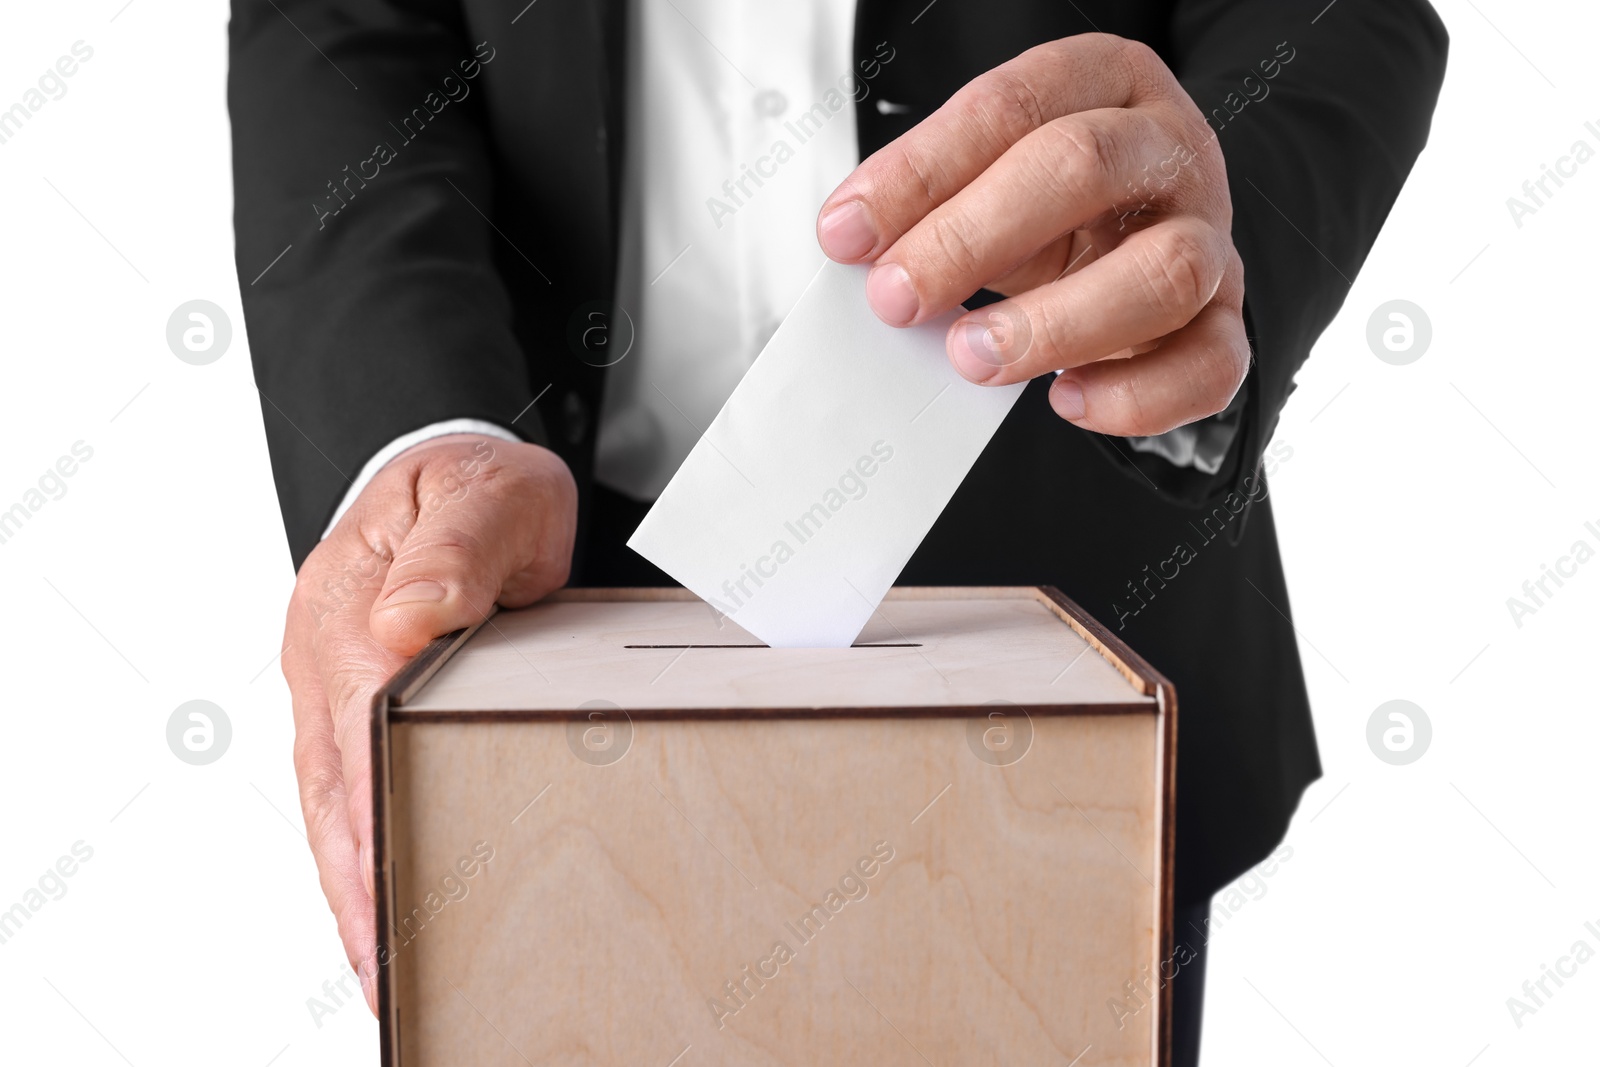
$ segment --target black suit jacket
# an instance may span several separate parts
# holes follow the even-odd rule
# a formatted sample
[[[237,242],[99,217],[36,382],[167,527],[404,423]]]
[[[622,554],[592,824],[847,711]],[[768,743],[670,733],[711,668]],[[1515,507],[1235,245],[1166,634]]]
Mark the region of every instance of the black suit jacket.
[[[1258,471],[1295,372],[1340,305],[1424,141],[1444,69],[1447,35],[1424,0],[1196,0],[859,0],[854,49],[863,61],[893,49],[856,113],[863,157],[907,130],[972,78],[1040,42],[1098,29],[1147,42],[1168,62],[1218,132],[1235,204],[1234,241],[1245,265],[1247,322],[1254,349],[1242,429],[1221,472],[1207,476],[1087,434],[1053,416],[1038,380],[1021,399],[902,577],[903,583],[1058,584],[1175,680],[1180,696],[1177,899],[1198,900],[1270,851],[1319,766],[1269,503]],[[577,582],[624,583],[654,573],[620,549],[633,516],[593,490],[590,473],[604,371],[584,361],[569,332],[579,309],[612,300],[616,263],[625,36],[623,0],[233,0],[230,31],[237,265],[271,457],[292,557],[300,565],[361,464],[394,437],[438,420],[474,416],[557,450],[574,470],[582,496]],[[878,99],[904,106],[880,115]]]

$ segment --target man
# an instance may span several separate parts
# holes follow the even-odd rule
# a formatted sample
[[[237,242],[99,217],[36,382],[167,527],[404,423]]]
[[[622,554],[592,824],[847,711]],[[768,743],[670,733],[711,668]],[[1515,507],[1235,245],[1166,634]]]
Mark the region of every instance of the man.
[[[726,0],[516,0],[234,0],[230,100],[234,120],[238,267],[275,476],[298,576],[282,656],[296,715],[295,758],[309,838],[349,956],[371,993],[375,944],[366,710],[375,688],[430,638],[481,619],[492,603],[521,607],[560,586],[666,583],[622,543],[823,257],[872,265],[867,297],[891,326],[918,324],[978,295],[948,336],[949,357],[965,377],[986,386],[1033,380],[900,579],[913,584],[1058,584],[1173,679],[1182,697],[1176,878],[1179,935],[1196,955],[1173,983],[1176,1062],[1195,1062],[1209,895],[1272,850],[1318,765],[1263,472],[1264,451],[1299,365],[1334,314],[1422,145],[1444,68],[1446,34],[1424,0],[1355,0],[1294,6],[1278,0],[913,0],[832,0],[775,12]]]

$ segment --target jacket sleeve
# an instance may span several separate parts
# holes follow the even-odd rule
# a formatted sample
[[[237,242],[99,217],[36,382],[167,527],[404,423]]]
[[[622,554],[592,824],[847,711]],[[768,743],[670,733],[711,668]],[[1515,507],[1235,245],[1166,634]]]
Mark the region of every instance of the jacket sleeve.
[[[1447,32],[1426,0],[1356,0],[1287,4],[1280,0],[1181,0],[1175,5],[1165,52],[1176,75],[1206,117],[1224,155],[1234,209],[1233,240],[1245,267],[1245,321],[1253,351],[1241,431],[1234,441],[1235,453],[1214,477],[1119,447],[1123,463],[1135,465],[1168,497],[1186,504],[1213,504],[1252,479],[1303,361],[1339,309],[1425,141],[1446,64]]]
[[[232,0],[228,94],[233,133],[236,263],[255,376],[280,503],[294,563],[299,567],[363,463],[389,441],[429,424],[453,418],[482,419],[544,444],[523,353],[513,334],[509,296],[494,263],[491,168],[476,80],[495,56],[492,44],[469,40],[459,5],[448,0]]]

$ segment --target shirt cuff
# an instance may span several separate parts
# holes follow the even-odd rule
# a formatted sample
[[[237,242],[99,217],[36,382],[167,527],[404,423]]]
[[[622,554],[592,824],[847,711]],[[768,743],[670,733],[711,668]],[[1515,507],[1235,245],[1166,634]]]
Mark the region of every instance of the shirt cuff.
[[[434,423],[396,438],[369,459],[352,482],[321,536],[325,539],[363,490],[383,467],[411,447],[431,439],[448,435],[468,433],[491,437],[513,443],[521,443],[519,437],[497,425],[477,419],[459,418]]]

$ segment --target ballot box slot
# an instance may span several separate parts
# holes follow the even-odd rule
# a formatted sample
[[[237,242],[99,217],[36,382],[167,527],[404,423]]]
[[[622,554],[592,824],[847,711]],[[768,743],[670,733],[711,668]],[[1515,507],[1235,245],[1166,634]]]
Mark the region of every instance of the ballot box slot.
[[[622,647],[629,649],[734,649],[769,648],[766,644],[752,643],[744,644],[629,644]],[[913,642],[902,643],[865,643],[848,646],[854,649],[902,648],[922,648],[921,643]]]

